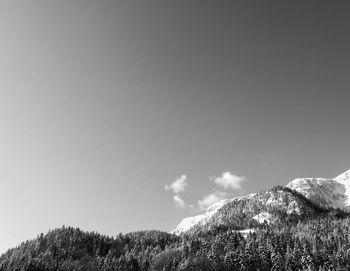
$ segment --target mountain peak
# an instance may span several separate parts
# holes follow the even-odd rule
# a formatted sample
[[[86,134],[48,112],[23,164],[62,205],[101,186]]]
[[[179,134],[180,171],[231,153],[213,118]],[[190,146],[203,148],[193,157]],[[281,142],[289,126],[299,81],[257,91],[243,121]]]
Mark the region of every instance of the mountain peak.
[[[334,178],[334,180],[338,181],[339,182],[345,182],[349,180],[350,180],[350,169],[346,171]]]
[[[335,208],[346,209],[350,210],[350,169],[332,179],[318,178],[299,178],[294,180],[287,184],[287,188],[288,187],[302,194],[307,198],[313,201],[322,206],[327,207],[327,206]]]
[[[183,219],[177,227],[172,233],[176,234],[218,227],[229,227],[234,230],[242,230],[255,228],[264,223],[273,224],[284,219],[293,221],[297,218],[307,217],[308,215],[317,213],[320,207],[309,200],[304,196],[287,187],[280,186],[276,186],[268,190],[257,193],[225,200],[219,202],[209,207],[205,213],[194,217],[190,217]]]
[[[233,222],[241,214],[229,209],[236,209],[241,208],[241,211],[247,215],[246,219],[254,220],[260,223],[264,221],[270,222],[276,220],[271,213],[267,212],[265,208],[271,208],[270,204],[278,206],[279,211],[283,207],[287,214],[295,212],[299,214],[302,204],[297,200],[288,194],[292,190],[303,196],[311,203],[324,208],[337,208],[350,210],[350,170],[349,170],[332,179],[322,178],[298,178],[291,181],[284,187],[276,187],[266,191],[255,194],[251,194],[246,196],[223,200],[209,206],[205,213],[192,217],[185,217],[172,233],[179,234],[190,230],[195,227],[208,227],[209,225],[219,223],[228,219],[228,213],[235,213],[235,216],[229,217]],[[241,207],[242,202],[251,206],[255,206],[260,212],[252,214],[250,209]],[[282,204],[286,197],[290,197],[286,206]],[[248,214],[250,214],[250,219]]]
[[[287,184],[287,187],[294,190],[303,195],[310,200],[324,207],[343,208],[347,201],[346,189],[343,184],[337,181],[332,179],[318,178],[298,178]]]

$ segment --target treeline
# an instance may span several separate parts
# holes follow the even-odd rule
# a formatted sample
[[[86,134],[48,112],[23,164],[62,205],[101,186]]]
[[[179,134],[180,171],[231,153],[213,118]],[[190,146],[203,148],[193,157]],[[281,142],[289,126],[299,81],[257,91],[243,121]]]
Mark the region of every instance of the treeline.
[[[325,218],[316,218],[293,225],[285,224],[277,224],[273,226],[265,225],[244,238],[239,232],[223,227],[187,234],[179,237],[168,233],[157,231],[145,231],[119,235],[113,238],[92,232],[88,233],[71,227],[65,227],[51,231],[8,251],[0,257],[0,270],[8,271],[17,270],[49,271],[53,270],[66,271],[90,270],[109,271],[121,270],[126,271],[167,270],[288,270],[350,270],[350,218],[338,218],[331,215]]]
[[[9,250],[0,257],[0,270],[24,270],[28,271],[79,270],[148,270],[150,263],[150,259],[161,252],[170,248],[180,242],[180,238],[178,236],[159,231],[143,231],[126,234],[120,234],[114,238],[103,235],[93,232],[84,232],[77,228],[67,227],[64,227],[50,231],[45,235],[42,234],[35,239],[30,241],[26,241],[17,247]]]

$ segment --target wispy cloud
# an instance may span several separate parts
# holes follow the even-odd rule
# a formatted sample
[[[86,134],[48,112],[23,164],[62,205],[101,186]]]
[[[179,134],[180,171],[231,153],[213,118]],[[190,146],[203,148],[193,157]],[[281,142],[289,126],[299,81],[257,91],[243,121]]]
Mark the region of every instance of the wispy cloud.
[[[227,198],[228,197],[228,193],[224,191],[219,191],[224,189],[226,190],[230,189],[231,190],[242,190],[242,185],[241,187],[242,182],[246,180],[246,177],[240,176],[234,174],[228,171],[222,173],[221,177],[209,177],[217,186],[221,188],[212,193],[205,196],[200,200],[198,200],[197,205],[200,210],[206,210],[210,206],[217,202]],[[182,192],[184,192],[187,185],[187,177],[184,173],[181,176],[169,185],[165,185],[165,190],[170,191],[174,194],[173,199],[176,207],[181,209],[188,208],[195,208],[195,205],[191,204],[187,205],[185,201],[178,195]]]
[[[184,173],[183,175],[168,186],[169,185],[165,185],[165,190],[171,190],[173,193],[178,194],[179,192],[183,192],[185,189],[185,188],[187,185],[186,181],[187,177]]]
[[[238,176],[228,171],[227,172],[223,172],[221,177],[218,177],[214,179],[214,182],[219,186],[225,189],[229,189],[238,190],[242,189],[241,184],[242,182],[246,180],[246,177],[242,176]]]
[[[178,195],[174,195],[174,197],[173,197],[176,207],[181,208],[185,208],[186,205],[184,200]]]
[[[187,180],[187,176],[185,174],[181,174],[183,175],[177,179],[169,185],[165,185],[165,190],[168,191],[170,191],[169,190],[175,194],[173,197],[174,202],[176,207],[182,209],[186,207],[186,203],[185,202],[179,195],[180,192],[184,192],[187,185],[186,178]]]
[[[203,199],[198,201],[198,205],[200,210],[205,210],[210,206],[215,203],[226,198],[227,196],[228,195],[224,192],[216,192],[205,196]]]

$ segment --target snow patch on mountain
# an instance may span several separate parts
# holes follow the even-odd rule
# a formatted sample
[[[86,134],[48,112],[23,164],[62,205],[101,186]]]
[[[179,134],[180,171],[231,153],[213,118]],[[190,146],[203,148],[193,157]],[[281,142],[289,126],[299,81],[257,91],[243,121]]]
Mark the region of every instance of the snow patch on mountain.
[[[257,230],[253,229],[247,229],[238,231],[244,238],[247,238],[248,235],[253,233]]]
[[[285,199],[284,195],[285,195],[283,191],[279,191],[275,192],[268,191],[264,193],[268,196],[268,198],[265,204],[267,205],[265,206],[270,206],[276,208],[285,208]],[[300,210],[298,202],[292,199],[289,202],[289,203],[286,210],[287,214],[298,213],[296,214],[301,214],[301,210]]]
[[[287,184],[287,187],[296,191],[300,193],[310,200],[324,207],[343,208],[346,198],[345,194],[346,190],[343,184],[331,179],[319,178],[298,178]]]
[[[350,170],[347,171],[334,178],[334,180],[343,185],[344,185],[345,191],[344,195],[346,196],[346,200],[344,202],[344,206],[346,209],[350,209]]]
[[[349,170],[341,174],[334,178],[334,180],[341,182],[342,182],[350,180],[350,168]]]
[[[324,207],[330,207],[344,209],[350,209],[350,170],[349,170],[332,179],[320,178],[298,178],[294,180],[287,184],[288,188],[295,190],[314,202]]]
[[[250,194],[242,197],[238,197],[231,199],[226,199],[219,201],[208,207],[205,213],[204,214],[196,215],[198,216],[184,218],[176,228],[176,229],[171,232],[172,233],[176,234],[180,234],[187,231],[197,225],[203,225],[209,221],[217,212],[218,210],[228,203],[234,200],[239,200],[244,198],[248,198],[253,196],[256,194]]]
[[[287,214],[307,215],[308,212],[313,212],[313,207],[306,206],[294,195],[285,190],[280,188],[268,190],[257,194],[252,194],[245,196],[222,200],[208,207],[205,213],[192,217],[184,218],[172,233],[179,234],[186,232],[196,226],[205,226],[219,224],[222,219],[225,220],[226,216],[230,213],[228,210],[237,206],[241,206],[240,203],[244,204],[244,200],[251,199],[261,211],[248,209],[244,211],[251,218],[260,223],[267,223],[272,224],[277,218],[265,210],[264,206],[269,208],[281,210]],[[320,178],[297,178],[286,185],[286,187],[295,191],[301,194],[314,203],[323,207],[330,207],[350,210],[350,170],[349,170],[332,179]]]
[[[205,213],[197,216],[184,218],[172,233],[177,234],[179,234],[188,230],[198,224],[203,224],[209,220],[220,208],[226,204],[229,200],[225,199],[220,201],[219,201],[208,207]]]
[[[273,216],[268,212],[262,212],[258,214],[253,217],[253,219],[260,223],[265,223],[266,220],[266,223],[270,224],[273,218]]]

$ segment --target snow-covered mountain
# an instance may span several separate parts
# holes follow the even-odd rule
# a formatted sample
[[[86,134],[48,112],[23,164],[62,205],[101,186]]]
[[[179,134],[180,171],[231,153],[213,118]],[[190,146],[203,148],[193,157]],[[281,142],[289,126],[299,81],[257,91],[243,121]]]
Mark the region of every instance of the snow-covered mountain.
[[[280,186],[255,194],[223,200],[216,203],[209,207],[205,213],[192,217],[184,218],[172,233],[179,234],[198,228],[208,228],[212,226],[229,225],[237,226],[237,229],[246,227],[250,228],[259,223],[273,223],[278,220],[285,219],[286,215],[290,219],[297,217],[307,216],[308,214],[320,212],[319,207],[327,208],[330,207],[350,210],[350,169],[333,179],[319,178],[299,178],[292,181],[284,187]]]
[[[241,197],[237,197],[232,199],[226,199],[219,201],[208,207],[205,213],[204,214],[196,215],[198,216],[184,218],[172,233],[179,234],[187,231],[195,226],[203,226],[210,221],[210,220],[218,211],[220,209],[227,204],[231,202],[238,201],[245,199],[248,199],[254,196],[256,194],[249,194],[249,195]]]
[[[350,170],[347,171],[334,178],[334,180],[341,184],[343,184],[345,189],[345,193],[346,199],[344,202],[344,206],[346,209],[350,209]]]
[[[350,210],[350,170],[349,170],[332,179],[318,178],[299,178],[294,180],[287,184],[287,188],[288,187],[300,193],[312,201],[324,207],[330,207]]]
[[[332,179],[318,178],[297,178],[286,185],[290,188],[300,193],[309,199],[315,202],[324,207],[332,207],[336,208],[343,207],[346,200],[345,191],[344,185]]]
[[[226,204],[229,200],[222,200],[220,201],[215,203],[207,208],[206,212],[204,214],[196,215],[198,216],[184,218],[172,233],[179,234],[188,230],[192,228],[196,225],[203,225],[208,222],[211,218],[218,210],[219,209]]]
[[[189,217],[182,220],[173,233],[177,234],[205,229],[205,230],[218,227],[228,227],[234,230],[252,229],[263,223],[271,224],[280,221],[287,222],[297,220],[310,215],[314,215],[320,212],[320,207],[310,201],[302,195],[289,188],[281,186],[276,186],[271,189],[256,194],[252,194],[245,196],[221,201],[209,207],[205,213],[194,217]]]

